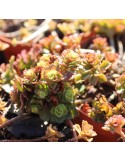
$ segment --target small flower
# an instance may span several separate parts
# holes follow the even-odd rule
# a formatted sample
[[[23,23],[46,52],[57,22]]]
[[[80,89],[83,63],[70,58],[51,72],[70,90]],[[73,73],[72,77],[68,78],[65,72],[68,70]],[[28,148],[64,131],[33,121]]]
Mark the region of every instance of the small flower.
[[[93,131],[93,126],[89,124],[88,123],[88,122],[83,120],[82,123],[82,124],[81,128],[79,124],[76,124],[73,126],[76,131],[77,131],[78,135],[78,140],[81,139],[83,139],[90,142],[94,139],[92,138],[97,135],[95,131]]]
[[[64,137],[64,134],[56,130],[58,129],[54,126],[53,128],[51,123],[47,128],[45,137],[46,137],[49,142],[57,142],[59,139],[60,138]]]
[[[51,108],[51,113],[59,118],[67,115],[68,113],[67,107],[63,104],[59,104],[58,106]]]

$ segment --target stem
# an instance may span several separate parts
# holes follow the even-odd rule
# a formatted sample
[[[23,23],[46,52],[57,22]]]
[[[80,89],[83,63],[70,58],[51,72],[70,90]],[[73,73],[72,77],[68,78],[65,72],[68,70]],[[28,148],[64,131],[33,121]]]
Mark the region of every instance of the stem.
[[[123,46],[122,41],[118,40],[118,47],[119,51],[117,52],[121,55],[120,56],[121,61],[123,58],[123,54],[124,54],[123,50]]]
[[[120,130],[119,134],[122,138],[125,143],[125,135],[122,130],[121,132]]]
[[[92,102],[92,98],[91,97],[89,98],[83,99],[79,99],[75,101],[75,104],[81,104],[87,102],[87,103]]]
[[[76,106],[76,110],[86,116],[87,116],[82,110],[77,107]]]
[[[111,80],[107,80],[109,81],[102,83],[105,85],[107,85],[113,88],[115,88],[115,82],[114,81],[110,79]]]
[[[78,142],[78,138],[71,138],[73,139],[69,139],[65,142]]]
[[[117,94],[114,90],[113,92],[109,97],[107,100],[109,102],[111,102],[116,96],[117,98]]]
[[[112,48],[112,52],[115,53],[115,45],[113,37],[114,36],[110,36],[109,38],[111,47]]]
[[[71,139],[71,140],[75,139],[75,141],[79,141],[77,139],[78,139],[76,131],[73,127],[73,124],[71,120],[67,120],[66,123],[73,131],[73,139]]]
[[[20,30],[19,30],[12,32],[8,33],[0,32],[1,35],[9,38],[14,38],[20,35]],[[35,30],[39,28],[36,26],[31,26],[27,28],[29,31]]]
[[[20,95],[21,106],[20,107],[20,114],[23,114],[24,112],[24,100],[22,92]]]
[[[37,31],[36,31],[28,37],[22,40],[23,41],[18,41],[18,44],[23,44],[27,43],[35,38],[49,29],[49,25],[48,25],[51,20],[52,19],[46,19],[41,25],[38,29]]]
[[[28,98],[26,92],[24,92],[20,94],[20,99],[21,103],[20,110],[20,114],[26,113],[25,112],[24,104],[24,100],[25,98],[28,102]]]
[[[17,121],[19,121],[28,117],[29,117],[30,114],[26,114],[28,113],[24,114],[23,114],[13,118],[9,120],[1,125],[0,124],[0,129],[1,129],[10,125]]]
[[[40,138],[30,139],[23,139],[17,140],[19,139],[14,139],[10,140],[12,139],[6,140],[0,140],[0,142],[41,142],[46,140],[46,137],[38,137]]]

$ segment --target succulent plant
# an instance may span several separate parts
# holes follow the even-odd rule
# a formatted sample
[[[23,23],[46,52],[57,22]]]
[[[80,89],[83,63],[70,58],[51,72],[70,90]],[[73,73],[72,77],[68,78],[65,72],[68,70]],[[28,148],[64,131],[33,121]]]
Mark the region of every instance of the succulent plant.
[[[106,121],[104,126],[103,129],[109,131],[118,133],[122,138],[124,142],[125,140],[125,135],[122,130],[122,128],[125,124],[125,118],[123,117],[121,116],[123,115],[114,115],[111,117]]]
[[[102,122],[102,123],[106,121],[107,119],[113,115],[113,110],[111,106],[108,102],[106,98],[104,97],[106,96],[101,96],[98,100],[94,100],[93,103],[93,107],[92,111],[90,115],[94,120],[98,122]]]
[[[93,130],[93,126],[91,125],[86,121],[82,120],[82,124],[81,128],[79,124],[76,124],[73,126],[76,131],[77,131],[78,135],[77,139],[78,137],[78,140],[83,139],[86,141],[90,142],[94,139],[92,138],[97,135],[95,131]]]

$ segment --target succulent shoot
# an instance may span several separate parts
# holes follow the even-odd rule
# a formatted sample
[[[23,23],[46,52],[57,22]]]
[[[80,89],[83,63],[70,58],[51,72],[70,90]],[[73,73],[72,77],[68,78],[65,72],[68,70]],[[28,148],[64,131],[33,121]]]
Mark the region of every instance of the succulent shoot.
[[[94,100],[93,102],[93,106],[92,111],[90,115],[94,120],[98,122],[102,122],[102,123],[106,121],[106,119],[112,116],[113,114],[113,109],[109,103],[108,102],[104,95],[102,95],[98,100]]]
[[[78,138],[77,136],[78,140],[84,139],[86,141],[90,142],[94,139],[92,138],[97,135],[95,131],[93,130],[93,126],[91,125],[86,121],[82,120],[82,124],[81,128],[79,124],[76,124],[72,127],[77,131],[78,135]]]
[[[64,136],[64,134],[58,131],[56,127],[54,125],[53,128],[51,123],[47,128],[45,138],[46,136],[46,139],[50,142],[58,142],[59,138],[65,137]]]
[[[114,115],[108,119],[105,123],[104,127],[103,128],[104,130],[118,133],[122,138],[124,142],[125,140],[125,135],[122,130],[122,128],[125,124],[125,118],[121,115]]]
[[[60,104],[55,107],[51,108],[51,114],[52,114],[57,117],[60,118],[61,117],[65,117],[68,113],[67,107],[63,104]]]

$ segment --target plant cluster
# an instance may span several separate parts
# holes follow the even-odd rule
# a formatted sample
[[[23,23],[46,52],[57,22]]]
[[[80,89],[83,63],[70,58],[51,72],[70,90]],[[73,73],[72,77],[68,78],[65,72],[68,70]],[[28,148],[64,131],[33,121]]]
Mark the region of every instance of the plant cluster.
[[[72,129],[73,138],[65,141],[92,141],[95,136],[98,136],[98,132],[94,131],[94,126],[87,121],[83,119],[81,123],[74,122],[79,116],[81,112],[88,118],[97,124],[101,124],[103,129],[104,130],[116,133],[122,137],[123,141],[125,140],[124,130],[125,120],[125,81],[124,52],[120,51],[120,47],[116,50],[113,40],[114,36],[118,34],[118,35],[124,32],[124,20],[62,20],[62,22],[55,24],[54,27],[50,29],[48,36],[41,38],[37,43],[32,43],[30,51],[23,50],[16,57],[12,56],[7,64],[0,64],[0,83],[2,88],[6,83],[13,88],[9,95],[9,102],[11,103],[8,107],[8,102],[3,100],[0,95],[0,127],[1,129],[9,125],[13,119],[7,120],[5,114],[7,106],[9,111],[11,108],[11,113],[16,113],[16,119],[25,117],[25,115],[34,115],[40,118],[42,122],[48,122],[48,124],[44,136],[41,140],[54,141],[65,138],[65,133],[60,131],[58,126],[65,123]],[[90,38],[86,38],[91,40],[88,44],[87,49],[83,48],[86,39],[85,34],[90,34]],[[91,33],[95,31],[95,37],[91,39]],[[103,38],[101,34],[104,34]],[[61,32],[62,38],[60,35]]]

